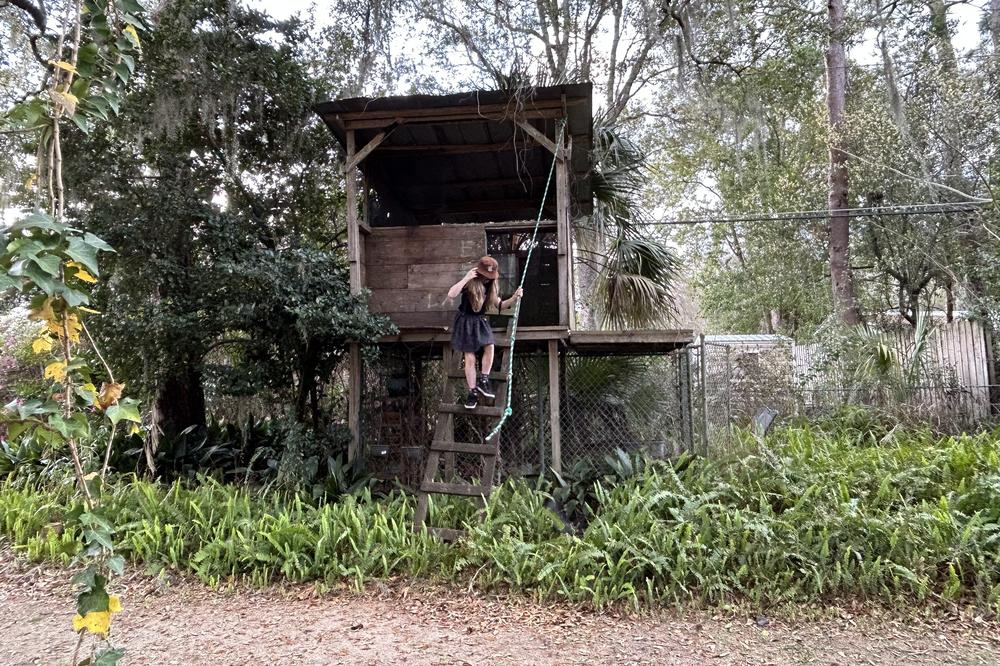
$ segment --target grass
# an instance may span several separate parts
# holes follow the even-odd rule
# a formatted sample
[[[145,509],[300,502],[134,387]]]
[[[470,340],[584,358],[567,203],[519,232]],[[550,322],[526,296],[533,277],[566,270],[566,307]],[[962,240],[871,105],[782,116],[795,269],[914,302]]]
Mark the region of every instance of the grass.
[[[622,485],[593,488],[597,501],[585,530],[580,535],[565,535],[557,518],[543,507],[547,496],[522,482],[510,482],[496,490],[482,516],[468,501],[452,500],[432,504],[432,524],[468,526],[469,538],[452,546],[411,530],[414,501],[399,493],[378,500],[366,494],[319,506],[294,495],[263,494],[210,480],[165,486],[122,478],[108,490],[107,515],[115,517],[119,550],[135,562],[193,572],[211,586],[234,578],[262,586],[279,580],[347,582],[360,589],[373,580],[405,576],[472,585],[482,590],[509,589],[534,596],[596,606],[623,603],[637,608],[747,601],[760,606],[851,597],[898,607],[915,603],[970,604],[985,612],[1000,612],[1000,432],[944,438],[921,432],[874,434],[862,430],[803,426],[779,430],[761,448],[747,437],[741,455],[723,462],[696,459],[650,464]],[[23,556],[68,564],[78,548],[78,504],[70,490],[8,481],[0,490],[0,530]]]

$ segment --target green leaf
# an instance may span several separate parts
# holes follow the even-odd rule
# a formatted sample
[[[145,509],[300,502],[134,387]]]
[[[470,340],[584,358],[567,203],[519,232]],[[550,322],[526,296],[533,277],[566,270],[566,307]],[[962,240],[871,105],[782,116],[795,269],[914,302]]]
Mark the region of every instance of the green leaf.
[[[125,12],[138,15],[142,15],[145,11],[141,5],[135,0],[120,0],[116,4]]]
[[[89,272],[96,276],[99,275],[97,256],[98,248],[88,242],[86,236],[83,238],[72,236],[69,239],[69,245],[66,254],[86,267]]]
[[[135,61],[133,57],[129,55],[122,53],[120,56],[122,61],[127,67],[130,73],[134,73],[135,67]]]
[[[97,569],[94,565],[90,565],[84,570],[76,574],[72,579],[72,584],[84,587],[85,591],[89,591],[95,586],[96,582]]]
[[[8,289],[14,288],[20,290],[21,282],[18,278],[10,276],[5,272],[0,272],[0,293]]]
[[[106,91],[103,96],[103,97],[107,102],[110,107],[116,115],[120,112],[120,100],[119,96],[110,91]]]
[[[65,225],[57,222],[52,217],[40,210],[36,210],[24,218],[16,222],[8,228],[8,232],[15,232],[25,230],[40,230],[61,233],[65,232],[69,228]]]
[[[51,276],[58,276],[61,262],[59,257],[51,254],[32,255],[31,259],[36,265]]]
[[[70,307],[76,307],[89,304],[89,295],[86,293],[72,288],[63,286],[59,291],[59,293],[64,299]]]
[[[95,660],[93,662],[92,666],[116,666],[120,660],[124,657],[124,650],[120,649],[106,648],[97,652]]]
[[[91,116],[95,116],[105,121],[109,120],[109,116],[106,110],[98,105],[90,102],[94,100],[88,100],[88,103],[78,107],[78,111]]]
[[[85,134],[89,135],[92,128],[91,124],[85,115],[79,114],[73,114],[70,118],[79,129]]]
[[[109,558],[107,563],[110,570],[117,575],[121,575],[124,573],[125,561],[121,555],[116,555],[110,558]]]
[[[77,613],[82,616],[86,616],[89,611],[101,612],[108,611],[109,607],[109,596],[106,591],[106,578],[98,574],[94,578],[94,582],[91,588],[81,593],[77,598]]]
[[[84,242],[99,251],[115,252],[114,248],[97,236],[86,231],[83,238]]]
[[[23,266],[23,275],[31,280],[39,288],[50,296],[56,295],[59,291],[63,289],[63,284],[45,273],[36,266],[32,264],[27,264]]]
[[[111,540],[110,535],[102,530],[87,529],[83,531],[84,540],[89,544],[97,544],[109,551],[113,551],[113,544]]]
[[[86,512],[80,515],[79,520],[82,524],[89,526],[98,528],[109,533],[114,531],[113,527],[104,517],[97,513],[91,512]]]
[[[117,64],[112,68],[117,77],[124,83],[127,83],[129,79],[131,74],[126,66],[122,64]]]
[[[123,420],[129,421],[137,423],[141,423],[141,416],[139,412],[137,400],[126,398],[113,405],[106,410],[106,414],[113,424],[116,424]]]

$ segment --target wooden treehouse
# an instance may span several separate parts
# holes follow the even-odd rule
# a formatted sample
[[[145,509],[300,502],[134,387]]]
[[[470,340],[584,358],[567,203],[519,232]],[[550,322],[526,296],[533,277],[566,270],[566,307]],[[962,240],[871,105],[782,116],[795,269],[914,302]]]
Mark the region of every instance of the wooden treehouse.
[[[590,157],[592,138],[591,85],[587,83],[517,91],[477,91],[450,95],[344,99],[317,105],[317,111],[344,148],[351,289],[369,291],[371,311],[388,315],[400,331],[382,340],[374,357],[354,345],[351,351],[349,413],[352,441],[350,455],[367,455],[377,471],[409,481],[423,490],[482,496],[488,495],[499,455],[501,467],[508,472],[562,466],[564,458],[600,454],[616,447],[672,450],[690,440],[689,377],[685,357],[672,353],[691,342],[691,331],[663,330],[618,332],[577,330],[573,222],[591,213]],[[447,347],[456,303],[448,301],[446,291],[485,253],[501,263],[501,295],[510,295],[525,268],[527,273],[514,355],[507,353],[509,312],[494,319],[499,344],[494,370],[498,399],[467,414],[456,401],[464,384],[461,369]],[[609,386],[629,384],[617,367],[664,378],[658,399],[624,405],[623,394],[608,396]],[[483,439],[504,408],[506,369],[514,363],[513,412],[496,443]],[[543,217],[529,265],[524,264],[539,208]],[[478,483],[454,483],[463,470],[462,455],[474,458],[465,468]],[[554,159],[556,164],[546,198],[542,201]],[[649,410],[649,419],[635,418],[637,408]]]

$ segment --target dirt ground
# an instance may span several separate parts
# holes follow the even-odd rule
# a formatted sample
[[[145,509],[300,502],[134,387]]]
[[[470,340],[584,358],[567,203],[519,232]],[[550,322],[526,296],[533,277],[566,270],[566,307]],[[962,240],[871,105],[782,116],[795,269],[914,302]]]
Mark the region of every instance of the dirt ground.
[[[837,609],[810,610],[826,619],[795,620],[701,612],[640,617],[535,604],[525,600],[474,595],[458,588],[410,588],[402,581],[360,597],[346,592],[317,595],[312,587],[302,586],[260,591],[247,589],[212,591],[191,580],[159,579],[136,573],[126,577],[120,587],[126,611],[116,617],[116,643],[127,648],[126,665],[361,664],[578,664],[777,665],[794,664],[911,666],[927,664],[1000,665],[1000,625],[974,617],[929,620],[903,619]],[[68,664],[75,638],[70,626],[72,604],[65,571],[49,567],[27,566],[0,551],[0,664]]]

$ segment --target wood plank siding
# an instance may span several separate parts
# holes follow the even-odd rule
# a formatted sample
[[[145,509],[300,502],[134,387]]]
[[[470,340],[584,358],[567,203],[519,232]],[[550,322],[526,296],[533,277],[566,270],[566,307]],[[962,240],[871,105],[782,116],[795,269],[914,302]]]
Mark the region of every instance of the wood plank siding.
[[[486,245],[485,226],[478,224],[448,225],[373,228],[371,233],[365,237],[367,286],[371,292],[369,305],[373,312],[388,315],[400,328],[450,326],[458,303],[447,298],[447,291],[485,252]]]

